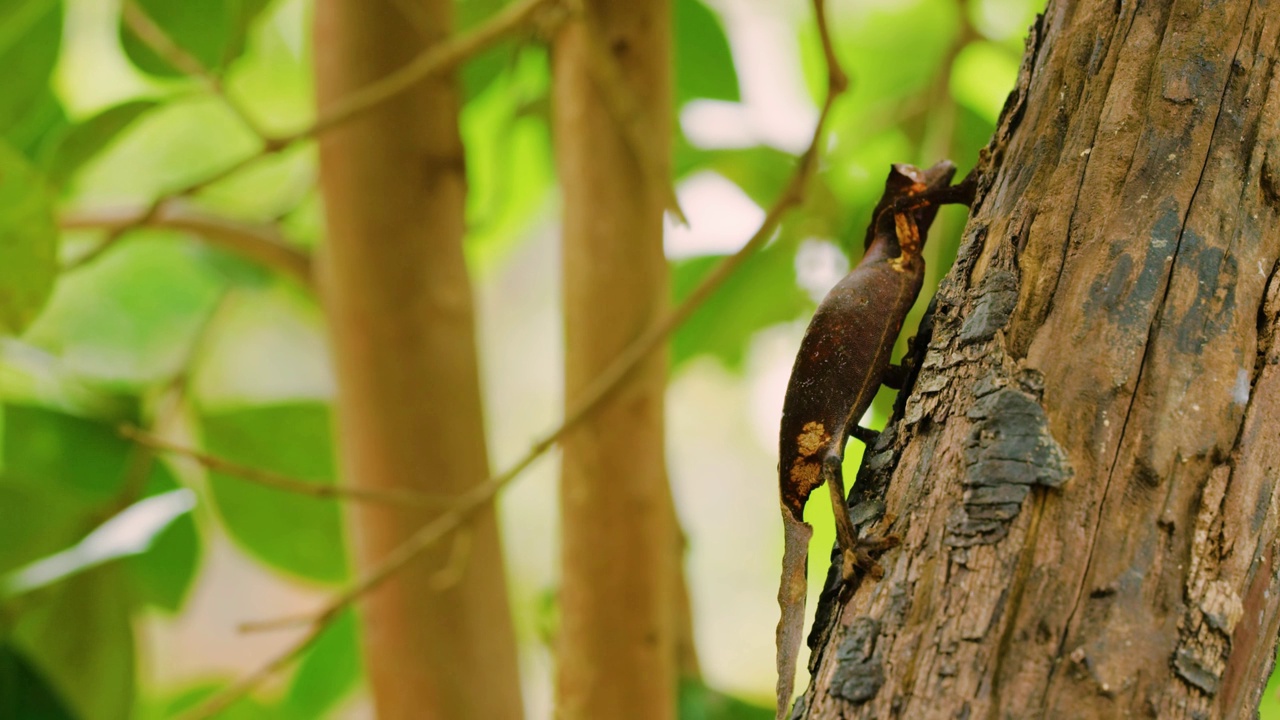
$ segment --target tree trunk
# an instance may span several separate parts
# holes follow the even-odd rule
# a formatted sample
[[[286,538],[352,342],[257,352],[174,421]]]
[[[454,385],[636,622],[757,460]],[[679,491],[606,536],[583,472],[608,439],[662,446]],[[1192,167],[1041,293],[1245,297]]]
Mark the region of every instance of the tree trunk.
[[[1280,77],[1276,77],[1280,5],[1232,0],[1209,2],[1052,1],[1032,33],[1019,82],[984,160],[989,166],[956,263],[938,294],[931,340],[895,420],[869,451],[849,502],[874,511],[879,495],[904,545],[882,558],[886,575],[820,607],[806,718],[1148,717],[1239,718],[1253,713],[1274,659],[1277,631],[1280,428],[1280,274]]]
[[[338,375],[338,442],[344,477],[354,486],[379,490],[404,489],[456,496],[488,476],[476,359],[471,290],[463,258],[465,176],[463,150],[457,127],[458,98],[453,79],[435,77],[324,135],[320,143],[321,178],[328,225],[321,275]],[[459,534],[456,547],[443,546],[405,568],[363,599],[361,611],[365,660],[379,718],[522,718],[516,652],[495,515],[488,509]],[[435,43],[447,37],[451,28],[451,0],[422,2],[419,28],[398,12],[396,4],[355,0],[318,0],[316,12],[317,88],[320,110],[407,63],[424,48],[423,33]],[[350,512],[359,565],[375,564],[430,517],[421,513],[362,503]]]
[[[657,352],[586,422],[564,440],[561,495],[563,576],[558,654],[557,698],[559,717],[659,720],[675,716],[677,531],[665,473],[663,415],[666,357]],[[669,9],[666,0],[588,0],[583,16],[564,25],[553,46],[554,120],[557,161],[564,197],[564,275],[566,407],[572,407],[621,351],[652,322],[667,300],[667,267],[662,248],[664,195],[645,173],[598,84],[602,75],[591,59],[607,52],[619,65],[626,89],[644,110],[645,130],[654,148],[670,146]],[[665,156],[656,162],[664,171],[669,165]]]

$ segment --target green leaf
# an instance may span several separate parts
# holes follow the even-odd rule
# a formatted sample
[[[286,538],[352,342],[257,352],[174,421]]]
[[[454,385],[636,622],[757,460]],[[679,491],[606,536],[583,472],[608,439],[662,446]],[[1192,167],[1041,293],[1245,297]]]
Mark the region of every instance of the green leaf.
[[[261,486],[219,473],[211,473],[210,487],[221,517],[231,536],[252,555],[275,567],[306,578],[329,583],[341,582],[348,574],[339,505],[332,501]],[[332,484],[335,480],[329,407],[312,402],[257,407],[205,414],[201,418],[206,449],[211,453],[245,465],[281,473],[322,484]]]
[[[166,692],[158,696],[145,697],[135,716],[135,720],[178,720],[189,716],[194,709],[225,688],[225,684],[203,682],[196,685],[182,688],[173,692]],[[217,715],[217,720],[314,720],[314,718],[299,718],[263,703],[250,696],[238,699]]]
[[[0,508],[3,508],[4,522],[0,522],[0,572],[7,571],[64,547],[81,534],[85,515],[85,508],[83,504],[70,500],[55,490],[17,485],[0,480]]]
[[[110,392],[98,387],[67,370],[61,360],[35,347],[12,338],[0,338],[0,383],[5,401],[18,404],[33,405],[80,417],[120,423],[138,416],[138,397]]]
[[[775,202],[795,172],[797,159],[788,153],[766,146],[759,146],[737,149],[699,150],[686,146],[683,153],[678,153],[678,159],[681,163],[679,176],[683,177],[699,170],[711,170],[734,182],[749,198],[762,207],[769,207]]]
[[[52,146],[71,126],[60,100],[55,96],[50,88],[46,87],[40,91],[27,112],[21,115],[11,126],[0,131],[4,138],[12,147],[34,164],[38,164],[41,158],[45,157]]]
[[[511,65],[515,46],[509,42],[504,42],[468,59],[462,66],[459,72],[460,81],[463,91],[463,99],[466,103],[481,93],[506,69]],[[466,32],[485,22],[504,7],[510,0],[455,0],[456,23],[458,32]]]
[[[117,435],[111,426],[37,407],[7,404],[5,408],[5,425],[4,446],[5,470],[0,482],[17,485],[55,490],[69,501],[79,502],[87,509],[105,504],[114,499],[124,481],[132,447]]]
[[[673,11],[675,32],[674,46],[675,66],[675,93],[677,108],[692,99],[702,98],[737,102],[739,98],[739,84],[729,45],[721,23],[715,14],[699,0],[676,0]]]
[[[776,242],[748,258],[729,278],[676,332],[672,340],[672,360],[673,368],[700,354],[710,354],[734,369],[740,368],[750,336],[770,325],[795,319],[813,307],[813,303],[795,282],[795,244],[788,242]],[[722,256],[703,256],[673,263],[673,288],[677,303],[696,287],[711,270],[723,260]]]
[[[112,567],[104,567],[75,577],[39,595],[40,603],[23,612],[15,624],[12,636],[18,648],[40,670],[82,720],[128,720],[135,696],[135,656],[130,614],[129,590]]]
[[[828,13],[836,51],[852,85],[841,104],[872,116],[885,113],[886,104],[925,90],[934,79],[961,27],[960,4],[952,0],[917,0],[913,2],[869,3],[838,3],[829,5]],[[801,23],[801,58],[807,85],[816,103],[825,98],[826,78],[825,62],[815,25],[812,21]]]
[[[361,652],[358,635],[358,628],[354,612],[349,609],[340,614],[318,639],[301,661],[283,705],[293,716],[300,718],[320,718],[353,690],[362,673]]]
[[[995,123],[1006,99],[1016,81],[1020,56],[1001,45],[988,42],[974,42],[968,44],[956,57],[950,80],[951,93],[956,102],[970,109],[989,122]]]
[[[5,425],[3,455],[5,462],[0,478],[0,507],[13,509],[12,519],[0,524],[0,570],[7,570],[62,550],[84,538],[87,531],[102,523],[103,510],[116,502],[140,450],[116,434],[116,420],[98,421],[66,414],[47,408],[7,403],[4,407]],[[133,587],[143,601],[171,611],[178,607],[194,577],[199,558],[199,545],[194,522],[188,514],[177,517],[151,539],[149,551],[125,562]],[[142,496],[148,498],[174,491],[179,486],[166,465],[152,462]]]
[[[216,73],[241,54],[245,47],[245,36],[250,25],[271,0],[135,0],[138,5],[169,39],[197,60],[207,70]],[[184,74],[155,52],[129,28],[122,15],[119,28],[122,46],[131,62],[141,70],[157,76],[176,76]]]
[[[190,512],[195,505],[195,495],[188,489],[179,489],[140,500],[109,519],[70,548],[32,562],[0,578],[0,596],[17,596],[60,582],[113,560],[142,554],[151,549],[156,539],[180,517]]]
[[[44,163],[50,184],[59,187],[64,186],[78,169],[104,149],[122,132],[144,113],[158,106],[158,102],[146,99],[139,99],[121,103],[71,127],[52,147],[49,159]]]
[[[192,513],[185,513],[175,518],[154,537],[147,552],[124,560],[125,568],[143,602],[170,613],[175,613],[180,610],[198,570],[201,551],[200,539]],[[180,486],[167,467],[157,460],[145,493],[152,498],[158,494],[172,492]]]
[[[136,231],[93,263],[61,279],[50,304],[24,336],[29,343],[58,354],[67,370],[105,387],[131,391],[169,379],[186,368],[192,348],[222,293],[221,281],[185,243],[182,233],[163,231]]]
[[[41,673],[18,650],[7,644],[0,644],[0,717],[18,720],[76,720],[76,715],[72,714],[55,690]]]
[[[43,180],[25,159],[6,145],[0,142],[0,334],[17,334],[28,326],[50,297],[57,271],[58,234],[55,222],[51,197]]]
[[[57,0],[0,0],[0,67],[5,68],[4,90],[0,95],[0,133],[8,134],[11,129],[30,114],[39,112],[49,97],[49,81],[59,53],[62,33],[62,4]]]

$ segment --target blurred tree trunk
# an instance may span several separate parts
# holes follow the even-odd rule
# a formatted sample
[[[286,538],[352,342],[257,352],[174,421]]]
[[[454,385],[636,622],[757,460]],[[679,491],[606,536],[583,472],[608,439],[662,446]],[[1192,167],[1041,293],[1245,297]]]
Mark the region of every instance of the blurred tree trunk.
[[[457,127],[458,98],[453,78],[430,79],[322,137],[320,144],[321,179],[329,228],[321,275],[338,375],[338,437],[344,477],[353,485],[374,489],[407,489],[455,496],[488,476],[476,359],[471,290],[463,258],[465,176],[463,150]],[[362,600],[361,611],[365,659],[379,718],[521,718],[522,710],[515,645],[497,526],[492,509],[483,513],[458,536],[461,575],[447,578],[452,550],[447,544],[419,559]],[[451,0],[421,1],[417,28],[392,3],[351,0],[318,0],[316,12],[316,78],[320,109],[406,64],[429,42],[447,38],[452,26]],[[430,516],[364,503],[350,511],[358,561],[362,566],[378,562]]]
[[[666,357],[657,352],[586,422],[570,433],[564,443],[561,493],[563,578],[558,649],[557,701],[559,717],[660,720],[675,715],[678,533],[665,472],[663,418]],[[572,407],[615,357],[653,321],[668,299],[667,266],[662,247],[664,195],[647,177],[597,85],[601,73],[591,58],[607,52],[618,63],[626,88],[643,110],[653,148],[670,147],[669,8],[666,0],[588,0],[582,18],[574,18],[559,31],[553,47],[554,123],[557,164],[564,196],[563,280],[564,284],[566,407]],[[665,170],[669,162],[664,156],[655,162]]]
[[[1231,0],[1213,2],[1052,1],[1030,38],[1021,78],[986,156],[992,168],[968,225],[959,257],[938,295],[932,337],[915,384],[895,421],[868,453],[850,503],[866,503],[887,487],[885,504],[904,545],[884,557],[885,578],[863,582],[846,602],[821,607],[812,684],[803,701],[812,718],[1246,717],[1254,713],[1276,651],[1280,512],[1280,342],[1276,336],[1280,301],[1280,76],[1280,5]]]

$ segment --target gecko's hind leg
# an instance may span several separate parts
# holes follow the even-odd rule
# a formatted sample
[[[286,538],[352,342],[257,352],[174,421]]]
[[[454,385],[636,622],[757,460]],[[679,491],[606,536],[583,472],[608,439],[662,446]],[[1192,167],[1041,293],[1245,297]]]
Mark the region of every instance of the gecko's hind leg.
[[[864,575],[877,579],[883,576],[883,569],[877,561],[878,556],[901,543],[896,535],[888,534],[866,537],[859,537],[846,503],[841,467],[841,458],[834,455],[825,457],[822,468],[822,476],[830,492],[837,533],[837,538],[842,554],[841,570],[842,580],[847,584]]]

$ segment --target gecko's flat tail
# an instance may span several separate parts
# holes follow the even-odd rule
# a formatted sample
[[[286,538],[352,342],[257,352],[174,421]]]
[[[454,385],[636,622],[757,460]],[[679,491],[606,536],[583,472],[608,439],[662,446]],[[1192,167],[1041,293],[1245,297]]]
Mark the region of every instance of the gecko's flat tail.
[[[783,512],[785,538],[782,574],[778,596],[781,614],[776,633],[777,659],[777,701],[776,720],[785,720],[789,715],[800,646],[804,638],[804,615],[807,591],[807,551],[813,531],[810,525],[794,518],[784,507]]]

